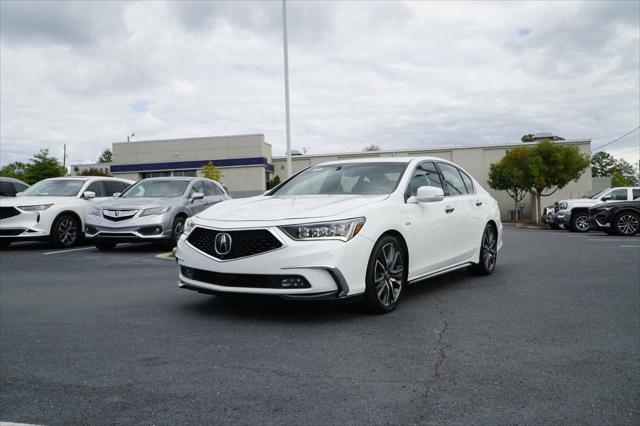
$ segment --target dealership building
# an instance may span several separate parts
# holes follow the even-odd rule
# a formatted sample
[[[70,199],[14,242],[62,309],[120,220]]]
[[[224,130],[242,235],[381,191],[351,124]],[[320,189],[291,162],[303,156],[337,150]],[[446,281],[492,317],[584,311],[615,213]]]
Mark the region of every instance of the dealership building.
[[[283,180],[286,176],[286,156],[272,157],[272,148],[262,134],[192,138],[113,143],[113,161],[109,169],[114,176],[137,180],[148,177],[169,176],[201,176],[200,168],[211,161],[220,169],[224,176],[221,180],[228,188],[232,196],[237,198],[262,194],[266,189],[266,182],[276,176]],[[503,191],[493,191],[487,184],[489,166],[503,157],[508,149],[523,145],[523,143],[483,146],[465,146],[438,148],[327,154],[294,155],[292,159],[294,173],[321,162],[365,158],[432,156],[455,162],[472,174],[498,201],[503,219],[510,219],[515,208],[513,200]],[[591,169],[588,169],[581,177],[542,201],[546,205],[563,198],[578,198],[592,193]],[[591,139],[558,141],[560,144],[576,146],[582,154],[591,156]],[[528,195],[519,206],[524,218],[535,217],[535,199]],[[81,170],[90,165],[76,165],[77,169]]]

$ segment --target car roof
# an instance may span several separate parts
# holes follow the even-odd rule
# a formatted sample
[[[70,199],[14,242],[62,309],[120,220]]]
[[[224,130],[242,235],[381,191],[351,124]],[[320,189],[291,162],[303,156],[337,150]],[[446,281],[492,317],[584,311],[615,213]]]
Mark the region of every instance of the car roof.
[[[168,176],[166,177],[152,177],[143,179],[141,180],[148,181],[156,180],[183,181],[191,181],[197,179],[202,179],[198,177],[186,176],[187,177],[178,176]]]
[[[14,182],[26,184],[26,183],[20,180],[15,178],[9,177],[0,176],[0,181],[10,182]]]
[[[417,162],[428,161],[440,161],[449,163],[450,161],[437,157],[430,156],[426,156],[412,157],[407,156],[403,157],[377,157],[373,158],[369,157],[365,158],[349,158],[334,160],[326,162],[320,163],[317,165],[330,165],[334,164],[359,163],[409,163],[413,161]]]

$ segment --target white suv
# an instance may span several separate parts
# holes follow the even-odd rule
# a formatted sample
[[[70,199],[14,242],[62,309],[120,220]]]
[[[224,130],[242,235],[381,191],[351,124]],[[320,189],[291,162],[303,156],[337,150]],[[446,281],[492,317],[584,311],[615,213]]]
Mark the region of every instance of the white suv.
[[[555,213],[552,222],[552,227],[563,227],[573,232],[589,232],[589,208],[599,204],[611,201],[627,201],[632,200],[640,196],[640,187],[617,187],[606,189],[595,195],[590,198],[574,199],[561,200],[555,203]]]
[[[51,245],[57,247],[70,247],[76,244],[82,236],[86,216],[96,203],[123,191],[134,182],[129,180],[115,178],[86,176],[88,177],[69,177],[45,179],[35,184],[14,198],[1,198],[0,203],[0,247],[6,247],[14,241],[48,240]]]

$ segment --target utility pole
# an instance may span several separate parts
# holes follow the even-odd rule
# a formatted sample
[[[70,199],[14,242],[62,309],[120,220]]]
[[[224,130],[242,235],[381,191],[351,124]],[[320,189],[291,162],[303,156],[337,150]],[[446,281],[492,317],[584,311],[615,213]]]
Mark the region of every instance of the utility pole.
[[[63,168],[64,166],[66,170],[66,143],[64,144],[63,153]]]
[[[287,177],[291,177],[292,173],[291,141],[290,118],[290,111],[289,88],[288,55],[287,23],[286,6],[286,0],[282,0],[283,31],[284,61],[285,91],[286,128],[286,148],[287,146],[286,155],[287,153],[286,167]]]

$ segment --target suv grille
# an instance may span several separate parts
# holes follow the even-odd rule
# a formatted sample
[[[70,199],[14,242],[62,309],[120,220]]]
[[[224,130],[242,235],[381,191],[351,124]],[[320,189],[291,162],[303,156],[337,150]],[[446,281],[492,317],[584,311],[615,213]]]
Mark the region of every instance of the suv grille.
[[[21,214],[20,211],[13,207],[0,207],[0,219],[4,219],[16,216]]]
[[[283,245],[271,232],[264,230],[228,231],[226,232],[197,227],[191,232],[187,240],[190,244],[199,250],[209,255],[218,259],[224,260],[240,258],[254,255],[274,250],[279,248]],[[221,233],[225,233],[229,235],[231,239],[231,248],[228,254],[222,255],[217,253],[215,249],[215,237]]]

